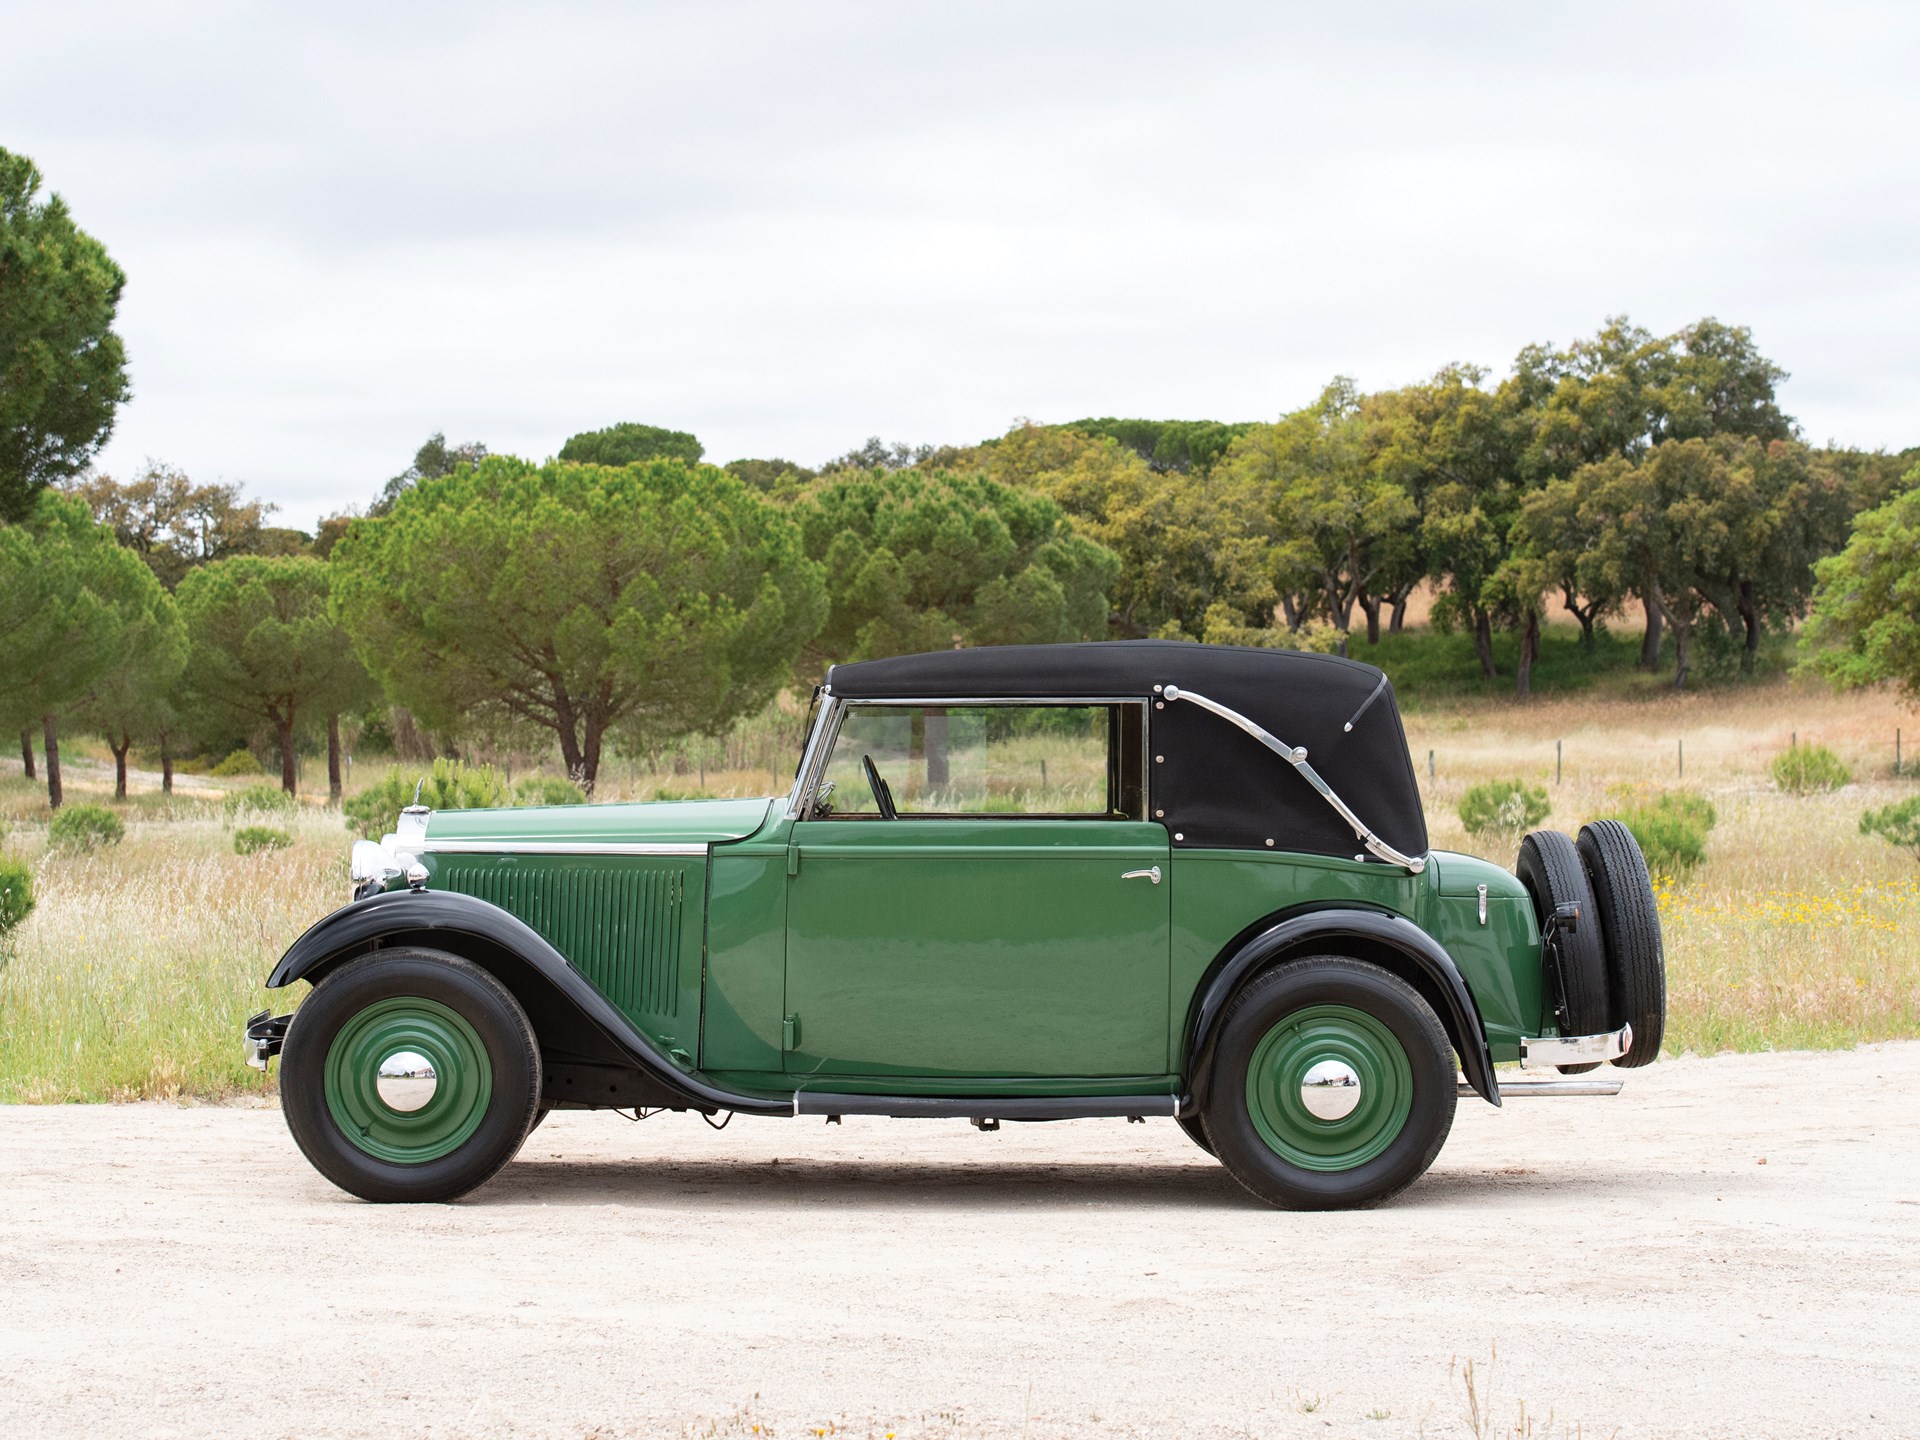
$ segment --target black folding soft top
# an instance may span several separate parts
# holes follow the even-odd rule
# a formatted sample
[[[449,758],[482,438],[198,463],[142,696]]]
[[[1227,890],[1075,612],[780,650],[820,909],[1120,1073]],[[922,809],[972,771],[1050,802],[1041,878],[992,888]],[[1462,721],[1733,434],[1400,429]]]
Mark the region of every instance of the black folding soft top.
[[[1144,640],[950,650],[838,665],[829,669],[827,688],[840,699],[1034,699],[1153,698],[1169,684],[1239,712],[1288,745],[1306,748],[1308,762],[1375,835],[1406,855],[1421,857],[1429,851],[1424,815],[1398,711],[1386,675],[1371,665],[1315,653]],[[1152,805],[1180,846],[1284,850],[1356,857],[1365,855],[1351,828],[1289,763],[1230,722],[1192,703],[1176,701],[1150,711],[1152,752],[1164,760],[1151,765]]]

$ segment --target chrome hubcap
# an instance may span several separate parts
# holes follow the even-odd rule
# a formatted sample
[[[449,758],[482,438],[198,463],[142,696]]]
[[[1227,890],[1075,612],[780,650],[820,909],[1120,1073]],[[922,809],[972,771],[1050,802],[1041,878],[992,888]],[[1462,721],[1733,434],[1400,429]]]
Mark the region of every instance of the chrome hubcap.
[[[1360,1079],[1353,1067],[1338,1059],[1323,1059],[1313,1064],[1306,1072],[1301,1083],[1301,1103],[1309,1113],[1320,1120],[1333,1121],[1344,1119],[1353,1113],[1361,1101]]]
[[[379,1098],[389,1109],[401,1113],[411,1113],[422,1109],[433,1099],[438,1087],[438,1077],[430,1059],[416,1051],[406,1050],[389,1055],[379,1065],[375,1088]]]

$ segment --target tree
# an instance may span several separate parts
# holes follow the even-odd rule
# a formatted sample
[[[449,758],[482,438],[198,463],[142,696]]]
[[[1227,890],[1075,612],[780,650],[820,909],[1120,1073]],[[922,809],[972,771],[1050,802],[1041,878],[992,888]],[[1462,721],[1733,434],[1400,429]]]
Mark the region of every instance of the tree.
[[[157,588],[138,558],[116,544],[111,533],[93,521],[84,502],[43,490],[27,522],[0,526],[0,634],[7,637],[0,654],[0,718],[10,730],[21,729],[23,750],[31,744],[26,728],[37,724],[43,733],[49,805],[57,810],[64,799],[58,740],[60,715],[79,702],[124,651],[129,613],[136,609],[142,585]]]
[[[1523,349],[1500,392],[1527,433],[1519,478],[1536,486],[1616,456],[1634,463],[1663,443],[1728,435],[1764,441],[1791,439],[1795,424],[1778,407],[1774,390],[1787,374],[1758,352],[1747,329],[1705,319],[1661,338],[1616,316],[1593,337],[1558,351],[1537,344]],[[1665,611],[1657,594],[1636,590],[1646,614],[1641,663],[1650,670],[1658,664]]]
[[[1315,403],[1270,426],[1256,426],[1235,443],[1221,469],[1232,477],[1255,480],[1267,488],[1275,546],[1271,556],[1276,589],[1315,597],[1308,606],[1324,610],[1344,639],[1350,631],[1353,605],[1368,598],[1369,639],[1377,644],[1379,606],[1371,601],[1388,575],[1399,575],[1412,561],[1417,508],[1403,487],[1377,474],[1368,464],[1358,393],[1343,376],[1330,384]]]
[[[184,688],[191,705],[216,721],[272,727],[280,750],[282,787],[289,795],[297,792],[296,740],[301,724],[338,711],[358,681],[359,665],[330,611],[330,567],[315,558],[236,556],[196,568],[183,579],[176,595],[191,645]]]
[[[1121,566],[1109,551],[1072,530],[1054,501],[977,476],[878,471],[833,477],[801,499],[793,508],[810,557],[823,564],[831,604],[825,624],[804,653],[809,670],[816,676],[831,662],[963,646],[1105,638],[1109,589]]]
[[[1154,472],[1196,473],[1205,478],[1227,452],[1234,441],[1253,427],[1250,422],[1228,423],[1204,420],[1186,421],[1156,421],[1107,417],[1074,421],[1063,427],[1095,438],[1110,439],[1135,452]]]
[[[444,478],[462,467],[472,468],[488,456],[487,445],[473,441],[459,446],[448,446],[443,433],[436,431],[416,451],[412,464],[404,471],[387,481],[381,492],[367,508],[370,515],[383,515],[389,512],[399,497],[423,483]]]
[[[122,341],[112,328],[126,277],[98,241],[76,227],[59,195],[36,199],[43,177],[29,159],[0,148],[0,522],[22,521],[32,513],[34,496],[49,484],[80,472],[110,434],[116,408],[130,394]]]
[[[1528,564],[1539,567],[1542,591],[1558,589],[1565,609],[1581,626],[1583,648],[1592,653],[1596,644],[1596,626],[1601,617],[1617,611],[1625,593],[1618,578],[1594,560],[1600,548],[1602,517],[1579,484],[1562,478],[1524,495],[1508,536],[1515,553],[1525,552]],[[1508,594],[1512,594],[1517,571],[1501,583]]]
[[[171,696],[188,659],[186,630],[175,602],[148,569],[128,567],[119,593],[112,598],[123,619],[112,661],[93,683],[76,708],[75,721],[105,737],[115,760],[115,798],[126,799],[128,754],[135,740],[154,738],[163,742],[176,723]],[[170,792],[171,766],[165,780]]]
[[[1445,366],[1429,380],[1365,398],[1361,406],[1369,468],[1376,476],[1402,488],[1412,499],[1421,519],[1396,563],[1384,571],[1378,599],[1393,604],[1392,631],[1399,633],[1411,590],[1430,576],[1442,584],[1440,623],[1462,622],[1471,630],[1484,676],[1492,677],[1491,610],[1479,593],[1506,554],[1506,532],[1517,500],[1515,394],[1483,389],[1484,372],[1472,365]]]
[[[660,458],[678,459],[688,464],[701,461],[704,448],[693,434],[634,422],[626,422],[600,430],[574,434],[562,445],[557,458],[564,461],[612,466],[622,466]]]
[[[724,471],[674,458],[617,468],[557,461],[538,466],[505,456],[401,495],[388,517],[356,524],[334,547],[335,607],[369,669],[391,697],[433,727],[452,729],[474,716],[544,729],[555,735],[570,777],[591,790],[608,739],[618,734],[638,747],[693,733],[711,733],[768,699],[789,674],[798,650],[826,618],[826,586],[792,519]]]
[[[1887,682],[1896,684],[1910,702],[1920,702],[1920,488],[1908,488],[1883,506],[1859,515],[1846,548],[1816,565],[1817,582],[1804,639],[1814,649],[1806,664],[1842,689]],[[1920,465],[1906,476],[1909,487],[1920,487]]]
[[[1266,563],[1271,533],[1263,489],[1259,481],[1218,468],[1210,478],[1179,470],[1155,474],[1135,452],[1114,440],[1092,437],[1072,428],[1022,424],[977,454],[988,475],[1000,483],[1045,494],[1071,518],[1077,530],[1118,557],[1119,570],[1109,587],[1112,631],[1121,636],[1203,637],[1209,612],[1224,605],[1223,620],[1249,627],[1270,626],[1275,598]]]
[[[139,555],[168,590],[174,590],[190,568],[237,554],[290,553],[284,538],[302,533],[267,527],[264,520],[277,506],[244,498],[240,484],[195,484],[184,471],[151,458],[134,480],[123,484],[106,475],[91,474],[73,483],[70,490],[88,503],[97,521],[111,529],[120,543]]]

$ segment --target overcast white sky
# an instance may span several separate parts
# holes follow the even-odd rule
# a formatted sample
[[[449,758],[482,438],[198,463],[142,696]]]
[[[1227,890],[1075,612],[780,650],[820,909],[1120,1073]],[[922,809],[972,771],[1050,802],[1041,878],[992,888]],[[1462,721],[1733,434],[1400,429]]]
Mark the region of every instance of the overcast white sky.
[[[125,477],[150,455],[274,500],[292,525],[368,499],[431,431],[540,458],[574,431],[630,419],[694,430],[713,459],[777,455],[814,464],[867,438],[970,443],[1027,416],[1271,417],[1306,402],[1336,372],[1384,388],[1466,359],[1502,373],[1521,344],[1591,333],[1612,312],[1664,331],[1704,314],[1751,326],[1763,350],[1793,373],[1783,396],[1811,439],[1895,448],[1920,442],[1920,4],[1565,4],[1561,6],[981,3],[91,5],[67,2],[0,10],[0,144],[30,155],[130,275],[122,316],[135,389],[100,466]]]

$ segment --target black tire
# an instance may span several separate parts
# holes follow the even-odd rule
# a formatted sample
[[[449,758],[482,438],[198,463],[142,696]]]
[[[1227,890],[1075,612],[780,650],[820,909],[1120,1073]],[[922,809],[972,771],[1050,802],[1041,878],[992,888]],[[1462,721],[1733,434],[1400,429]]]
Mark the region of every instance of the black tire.
[[[297,1010],[283,1046],[279,1076],[283,1111],[296,1143],[319,1172],[348,1193],[375,1202],[434,1202],[464,1195],[492,1178],[519,1150],[537,1117],[542,1086],[541,1059],[534,1033],[520,1005],[496,978],[467,960],[430,949],[398,948],[376,952],[348,963],[322,981]],[[488,1088],[484,1102],[476,1097],[468,1110],[471,1129],[449,1152],[412,1164],[379,1158],[345,1133],[326,1094],[329,1054],[339,1036],[380,1004],[421,1001],[457,1016],[484,1056]]]
[[[1580,916],[1572,933],[1560,932],[1560,979],[1566,1007],[1564,1033],[1575,1035],[1598,1034],[1609,1027],[1605,944],[1596,899],[1574,841],[1558,831],[1535,831],[1522,838],[1515,872],[1531,896],[1543,928],[1561,904],[1578,904]],[[1598,1069],[1598,1062],[1557,1067],[1564,1074],[1578,1074]]]
[[[1660,921],[1650,876],[1641,851],[1631,832],[1617,820],[1599,820],[1583,826],[1575,843],[1595,896],[1607,961],[1610,1027],[1632,1026],[1632,1045],[1627,1054],[1611,1062],[1625,1069],[1652,1064],[1663,1042],[1666,995],[1664,959]]]
[[[1214,1155],[1215,1151],[1212,1143],[1206,1132],[1204,1121],[1199,1115],[1189,1117],[1177,1117],[1177,1123],[1186,1135],[1200,1148],[1209,1155]]]
[[[1439,1019],[1411,985],[1379,966],[1347,957],[1321,956],[1290,962],[1255,977],[1233,998],[1222,1020],[1205,1110],[1205,1131],[1218,1158],[1247,1190],[1276,1207],[1303,1210],[1357,1208],[1380,1204],[1401,1192],[1427,1171],[1449,1135],[1457,1101],[1454,1050]],[[1372,1142],[1383,1148],[1345,1167],[1330,1155],[1313,1167],[1289,1159],[1263,1132],[1250,1097],[1249,1073],[1277,1040],[1293,1043],[1295,1063],[1313,1058],[1319,1043],[1307,1027],[1329,1007],[1360,1014],[1396,1044],[1405,1062],[1404,1116],[1396,1128],[1380,1127]],[[1277,1071],[1275,1093],[1284,1096],[1292,1071]]]

